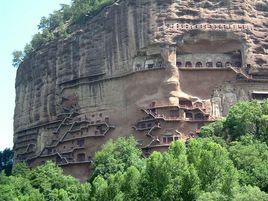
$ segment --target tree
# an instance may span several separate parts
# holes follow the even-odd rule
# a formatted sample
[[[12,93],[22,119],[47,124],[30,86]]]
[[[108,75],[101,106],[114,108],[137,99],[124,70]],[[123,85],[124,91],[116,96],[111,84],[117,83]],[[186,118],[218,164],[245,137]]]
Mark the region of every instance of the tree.
[[[248,134],[247,136],[242,137],[240,141],[233,142],[229,148],[230,156],[239,172],[239,179],[242,185],[246,185],[257,186],[263,191],[268,192],[268,147],[266,143],[258,141]]]
[[[124,194],[124,200],[133,201],[135,201],[139,199],[139,189],[141,177],[141,173],[136,167],[132,166],[127,169],[127,170],[123,175],[122,185],[121,186],[121,190]]]
[[[262,117],[262,109],[261,105],[257,102],[255,101],[251,101],[253,102],[240,102],[231,108],[224,124],[225,129],[226,128],[230,138],[233,140],[237,139],[242,136],[246,134],[250,134],[258,136],[260,134],[260,130],[261,126],[260,124]]]
[[[226,201],[231,200],[225,195],[224,195],[220,192],[215,191],[213,192],[204,192],[198,197],[197,201]]]
[[[193,165],[197,172],[198,176],[200,180],[200,186],[202,191],[211,192],[217,191],[223,193],[224,195],[231,196],[232,194],[232,188],[237,185],[237,171],[234,166],[228,155],[227,149],[214,142],[210,139],[203,139],[202,138],[198,139],[190,140],[187,151],[188,159],[189,163]]]
[[[16,68],[19,67],[19,66],[23,60],[23,56],[24,58],[23,53],[22,51],[15,50],[17,51],[13,51],[12,55],[13,57],[12,61],[12,65]]]
[[[0,176],[0,200],[3,201],[15,201],[22,200],[37,201],[44,201],[44,197],[38,190],[33,188],[31,185],[29,180],[21,176],[11,176],[7,177],[6,175],[2,174]]]
[[[70,176],[64,176],[61,168],[57,167],[54,163],[48,162],[44,165],[38,167],[31,172],[29,178],[31,184],[33,188],[38,189],[44,196],[46,200],[70,200],[79,201],[86,200],[90,197],[84,196],[86,194],[90,195],[90,186],[88,183],[86,189],[85,186],[81,186],[80,182],[74,178]]]
[[[21,176],[25,178],[28,178],[30,174],[30,170],[26,163],[19,163],[15,164],[15,165],[12,170],[12,175],[15,176]]]
[[[268,199],[268,194],[264,192],[262,192],[258,187],[246,186],[242,186],[244,187],[240,187],[236,189],[235,190],[235,194],[233,200],[236,201],[267,201]]]
[[[167,155],[163,156],[161,153],[157,152],[153,152],[150,156],[146,162],[146,166],[141,176],[140,195],[140,197],[145,201],[155,200],[154,201],[158,200],[160,201],[163,195],[165,187],[170,183],[171,177],[171,171],[170,173],[171,166],[169,166],[165,163],[173,163],[171,161],[167,159]]]
[[[5,149],[4,151],[0,152],[0,173],[3,169],[7,175],[10,175],[12,170],[13,162],[13,154],[14,156],[13,150],[9,149]]]
[[[91,180],[92,180],[98,175],[104,176],[102,177],[106,179],[108,178],[110,174],[114,174],[118,172],[118,171],[122,172],[126,171],[126,169],[132,166],[139,168],[143,165],[142,162],[141,158],[142,154],[141,150],[137,148],[137,141],[132,137],[128,138],[120,138],[115,141],[110,140],[103,146],[101,151],[98,151],[95,155],[94,162],[95,160],[94,166],[95,166],[93,174]]]
[[[218,120],[214,122],[209,124],[202,127],[200,133],[200,137],[222,137],[226,138],[226,133],[225,135],[224,127],[225,119],[221,119],[223,120]]]

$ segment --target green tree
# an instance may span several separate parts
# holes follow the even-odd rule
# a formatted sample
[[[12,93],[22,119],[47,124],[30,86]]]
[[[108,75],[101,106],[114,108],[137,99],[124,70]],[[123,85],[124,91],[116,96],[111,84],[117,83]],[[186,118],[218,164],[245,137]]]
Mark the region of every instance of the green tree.
[[[0,178],[0,200],[3,201],[16,201],[20,200],[35,201],[44,201],[44,197],[38,190],[33,188],[29,180],[20,176],[10,176],[8,177],[1,173]]]
[[[101,151],[99,151],[95,154],[94,163],[95,166],[93,174],[91,180],[92,180],[98,175],[104,176],[102,177],[106,179],[108,178],[110,174],[114,174],[118,172],[118,171],[122,172],[127,171],[125,170],[131,166],[133,166],[139,168],[143,165],[142,162],[141,158],[142,154],[141,150],[137,148],[137,141],[132,137],[128,137],[130,138],[120,138],[115,141],[110,140],[109,142],[108,142],[103,146]]]
[[[13,57],[12,61],[12,65],[16,68],[20,66],[19,65],[22,63],[24,56],[22,51],[15,50],[17,51],[13,51],[12,55]]]
[[[268,194],[262,191],[257,187],[247,186],[242,186],[244,187],[240,187],[236,189],[235,190],[235,194],[233,200],[234,201],[267,201],[268,199]]]
[[[197,201],[225,201],[232,200],[230,199],[225,195],[224,195],[220,192],[215,191],[213,192],[204,192],[198,197]]]
[[[247,185],[258,186],[262,191],[268,192],[268,147],[266,143],[258,141],[249,135],[242,137],[240,141],[233,142],[229,148],[230,156],[239,172],[239,178],[242,185]]]
[[[25,178],[29,178],[30,172],[30,170],[26,163],[18,163],[16,164],[15,164],[12,170],[12,175],[15,176],[21,176]]]
[[[82,200],[81,197],[81,193],[83,196],[85,201],[86,200],[87,200],[85,196],[85,192],[89,194],[90,194],[90,184],[86,189],[85,186],[80,187],[82,186],[81,185],[79,181],[70,176],[64,176],[61,168],[57,167],[54,163],[48,161],[45,165],[41,166],[38,167],[31,171],[29,178],[32,186],[34,187],[32,188],[38,189],[44,196],[46,200],[63,200],[61,199],[78,201]]]
[[[131,201],[135,201],[139,200],[139,189],[141,177],[141,173],[136,167],[132,166],[127,169],[127,170],[123,175],[122,185],[121,186],[121,190],[124,194],[124,200]]]
[[[8,175],[10,175],[12,170],[13,162],[13,154],[14,156],[13,150],[9,149],[6,149],[0,152],[0,172],[3,171]]]
[[[104,201],[109,200],[108,193],[107,194],[108,185],[107,181],[101,176],[97,176],[92,183],[92,200],[95,201],[101,200]]]
[[[145,201],[154,201],[161,200],[165,188],[169,183],[171,179],[171,172],[169,171],[171,167],[166,164],[167,163],[171,163],[171,161],[167,159],[167,157],[158,152],[153,152],[150,156],[146,162],[146,166],[144,171],[142,173],[141,178],[140,193],[140,197]]]
[[[225,119],[221,119],[223,120],[218,120],[214,122],[209,124],[202,127],[200,133],[200,137],[215,137],[213,136],[222,137],[227,137],[223,134],[225,133],[224,128]]]
[[[253,102],[240,102],[231,108],[227,117],[224,125],[232,141],[233,140],[237,139],[240,137],[246,134],[250,134],[258,136],[260,133],[260,124],[262,117],[262,109],[261,105],[257,102],[255,101],[251,101]]]
[[[200,186],[202,191],[211,192],[217,191],[222,193],[228,196],[232,196],[232,188],[237,185],[237,171],[234,166],[228,155],[227,149],[209,139],[203,139],[201,138],[199,139],[190,140],[187,152],[189,163],[193,165],[197,172],[198,176],[200,180]]]

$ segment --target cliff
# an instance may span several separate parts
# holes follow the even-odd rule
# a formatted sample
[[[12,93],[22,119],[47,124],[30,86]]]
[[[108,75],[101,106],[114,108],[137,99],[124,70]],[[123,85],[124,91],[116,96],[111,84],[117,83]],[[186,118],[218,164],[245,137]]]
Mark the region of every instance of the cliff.
[[[149,153],[153,150],[165,150],[171,141],[179,139],[185,140],[197,136],[201,126],[226,115],[229,108],[239,100],[260,99],[266,98],[268,90],[268,51],[268,39],[266,35],[268,28],[268,1],[212,0],[201,1],[195,0],[121,0],[104,9],[81,26],[74,26],[72,34],[68,38],[54,41],[43,46],[32,54],[18,68],[16,80],[16,105],[14,117],[14,144],[16,161],[26,160],[31,165],[37,165],[46,160],[52,160],[65,167],[66,172],[82,179],[90,172],[86,165],[90,164],[95,151],[109,139],[132,134],[138,139],[145,153]]]

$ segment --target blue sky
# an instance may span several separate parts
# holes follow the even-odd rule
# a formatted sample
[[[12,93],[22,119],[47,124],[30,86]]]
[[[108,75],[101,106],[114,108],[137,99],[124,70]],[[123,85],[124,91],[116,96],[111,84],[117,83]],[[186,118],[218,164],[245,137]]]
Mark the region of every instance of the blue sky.
[[[12,52],[15,50],[23,50],[25,44],[31,40],[32,35],[38,31],[37,26],[42,16],[47,16],[55,10],[59,9],[61,3],[70,4],[70,0],[0,0],[0,90],[1,94],[0,103],[0,150],[3,150],[4,148],[13,146],[13,116],[15,104],[15,81],[16,69],[12,65]]]

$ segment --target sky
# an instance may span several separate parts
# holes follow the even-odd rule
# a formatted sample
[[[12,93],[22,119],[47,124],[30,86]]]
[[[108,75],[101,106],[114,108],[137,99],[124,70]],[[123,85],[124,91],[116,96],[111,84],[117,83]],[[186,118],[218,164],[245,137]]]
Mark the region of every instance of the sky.
[[[70,4],[71,0],[0,0],[0,97],[0,150],[13,147],[13,118],[15,103],[15,83],[16,69],[12,65],[12,52],[15,50],[23,50],[26,43],[30,41],[33,35],[38,32],[37,26],[42,16],[47,16],[55,10],[60,9],[60,4]]]

